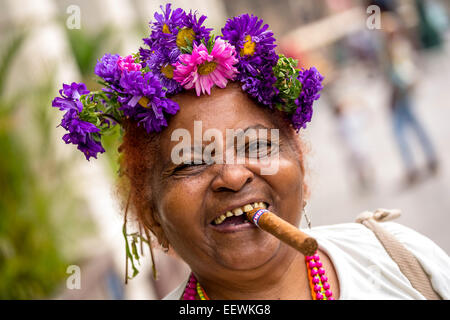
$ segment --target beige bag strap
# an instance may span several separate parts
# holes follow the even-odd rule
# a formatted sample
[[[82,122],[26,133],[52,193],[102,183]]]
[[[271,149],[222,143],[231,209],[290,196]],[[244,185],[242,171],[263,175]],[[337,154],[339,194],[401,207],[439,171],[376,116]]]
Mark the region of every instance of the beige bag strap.
[[[373,232],[384,247],[389,255],[399,267],[401,272],[407,277],[413,287],[423,295],[427,300],[441,300],[440,296],[433,290],[430,279],[419,262],[413,254],[399,241],[390,233],[383,228],[378,222],[388,221],[396,218],[400,216],[400,210],[395,210],[379,209],[374,212],[365,211],[357,217],[356,222],[361,223],[371,230],[374,231]]]

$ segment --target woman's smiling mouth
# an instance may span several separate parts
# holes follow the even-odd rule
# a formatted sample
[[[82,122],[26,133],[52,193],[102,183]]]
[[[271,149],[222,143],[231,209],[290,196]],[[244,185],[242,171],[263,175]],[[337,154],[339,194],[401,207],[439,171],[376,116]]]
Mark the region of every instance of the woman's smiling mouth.
[[[250,211],[256,208],[266,208],[270,206],[264,202],[252,202],[236,208],[227,211],[223,214],[213,220],[210,224],[216,231],[228,233],[229,232],[235,232],[246,229],[251,228],[256,228],[256,226],[248,221],[245,213]]]

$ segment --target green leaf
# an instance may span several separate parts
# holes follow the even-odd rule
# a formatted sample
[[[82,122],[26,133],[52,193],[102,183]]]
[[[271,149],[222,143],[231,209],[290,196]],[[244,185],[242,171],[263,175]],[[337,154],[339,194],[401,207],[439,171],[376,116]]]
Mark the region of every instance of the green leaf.
[[[284,103],[284,107],[280,106],[276,106],[279,110],[280,108],[289,113],[295,111],[296,107],[295,102],[301,92],[302,86],[300,82],[297,78],[300,70],[296,69],[297,61],[291,58],[288,58],[281,54],[280,53],[277,65],[272,69],[277,78],[275,85],[279,92],[279,97]]]
[[[215,41],[215,35],[213,34],[211,34],[209,40],[208,38],[208,43],[206,45],[207,49],[209,54],[211,54],[213,48],[214,48],[215,43],[216,39]]]
[[[184,54],[191,54],[193,49],[192,47],[181,47],[180,50],[181,53]]]
[[[132,267],[133,273],[132,277],[128,277],[128,279],[131,279],[135,277],[139,272],[134,263],[134,258],[132,252],[131,252],[129,243],[128,238],[126,226],[126,221],[125,221],[122,228],[122,232],[125,242],[126,259],[128,259],[129,260]]]
[[[0,61],[0,96],[2,95],[4,86],[8,72],[12,64],[13,60],[20,50],[27,36],[28,32],[24,31],[21,31],[16,34],[13,34],[12,38],[8,44],[4,47],[2,49]]]
[[[131,243],[132,253],[134,257],[138,262],[139,263],[140,258],[137,247],[137,240],[134,236]]]

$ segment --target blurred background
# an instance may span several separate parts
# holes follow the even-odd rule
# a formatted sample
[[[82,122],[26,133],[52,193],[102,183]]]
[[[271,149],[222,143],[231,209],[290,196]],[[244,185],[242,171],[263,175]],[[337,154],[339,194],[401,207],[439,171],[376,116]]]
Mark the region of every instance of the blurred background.
[[[97,59],[107,52],[126,55],[136,51],[149,34],[148,21],[165,1],[145,0],[0,0],[0,299],[161,299],[187,277],[189,270],[180,259],[154,250],[158,281],[152,278],[150,258],[146,248],[136,278],[124,285],[125,249],[122,232],[123,215],[114,195],[114,183],[117,170],[117,144],[114,134],[106,141],[107,152],[89,163],[75,147],[62,143],[63,129],[58,126],[62,114],[50,106],[62,83],[85,81],[91,90],[96,87],[93,71]],[[450,131],[448,123],[450,116],[450,46],[449,27],[450,2],[445,0],[404,0],[390,1],[334,0],[173,0],[172,5],[188,10],[192,9],[208,16],[206,24],[219,33],[227,18],[244,13],[252,13],[263,19],[275,33],[279,52],[299,60],[299,67],[316,66],[325,77],[325,88],[321,99],[316,103],[314,119],[304,134],[308,147],[308,182],[311,192],[306,209],[314,226],[352,222],[361,211],[379,208],[400,208],[404,214],[397,221],[429,237],[446,251],[450,253],[450,237],[447,230],[450,223]]]

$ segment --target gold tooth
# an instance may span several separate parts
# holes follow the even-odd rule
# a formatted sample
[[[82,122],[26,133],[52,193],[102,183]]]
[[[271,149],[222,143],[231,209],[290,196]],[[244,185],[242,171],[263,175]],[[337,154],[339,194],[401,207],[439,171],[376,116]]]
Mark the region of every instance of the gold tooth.
[[[233,210],[233,213],[235,216],[239,216],[243,214],[243,210],[241,208],[237,208]]]
[[[248,204],[244,206],[243,209],[244,212],[248,212],[252,210],[253,210],[253,206],[250,204]]]

